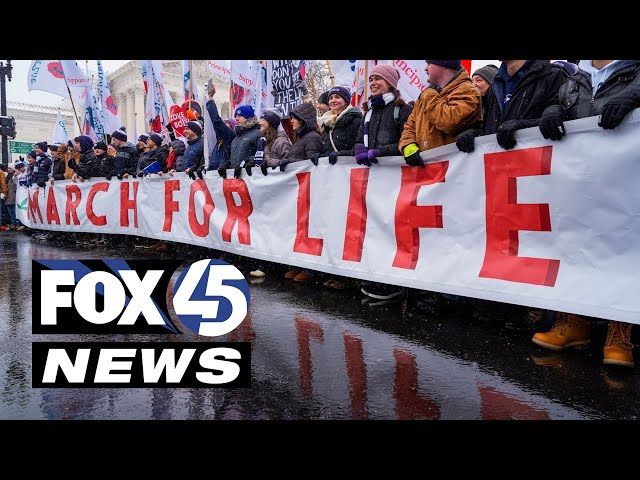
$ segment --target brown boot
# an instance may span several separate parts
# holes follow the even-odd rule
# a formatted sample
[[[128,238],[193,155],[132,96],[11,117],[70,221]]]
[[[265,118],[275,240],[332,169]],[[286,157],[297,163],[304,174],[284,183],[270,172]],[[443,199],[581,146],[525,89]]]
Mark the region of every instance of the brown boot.
[[[632,324],[613,321],[609,322],[607,337],[604,348],[604,356],[603,363],[610,365],[618,365],[633,368],[634,364],[632,350],[633,346],[630,341]]]
[[[297,270],[293,269],[288,271],[287,271],[284,276],[284,278],[288,279],[292,279],[300,273],[300,270]]]
[[[556,314],[557,320],[553,327],[547,332],[538,332],[533,336],[532,341],[542,347],[557,351],[560,351],[570,347],[579,348],[586,348],[590,343],[590,322],[576,315],[562,312]]]

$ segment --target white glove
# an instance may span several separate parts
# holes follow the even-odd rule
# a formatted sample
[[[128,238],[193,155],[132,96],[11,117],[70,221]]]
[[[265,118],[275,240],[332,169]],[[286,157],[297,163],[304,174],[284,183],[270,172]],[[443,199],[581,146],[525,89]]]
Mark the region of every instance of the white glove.
[[[0,193],[0,198],[1,200],[5,200],[6,196],[4,193]]]

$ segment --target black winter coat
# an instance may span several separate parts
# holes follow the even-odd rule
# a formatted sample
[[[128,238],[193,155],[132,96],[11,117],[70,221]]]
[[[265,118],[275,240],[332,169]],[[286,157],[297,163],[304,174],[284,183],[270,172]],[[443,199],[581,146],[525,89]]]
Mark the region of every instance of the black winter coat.
[[[529,70],[517,85],[503,113],[498,102],[502,102],[502,98],[498,99],[496,95],[497,81],[497,76],[493,84],[487,91],[482,101],[487,101],[486,110],[486,117],[483,123],[483,135],[494,134],[500,125],[506,121],[524,119],[530,120],[540,118],[544,109],[550,105],[557,103],[558,99],[558,90],[567,77],[567,73],[563,69],[551,66],[546,60],[534,60]]]
[[[368,149],[381,149],[381,156],[392,156],[399,155],[398,145],[405,123],[412,111],[412,107],[401,100],[397,99],[379,109],[373,110],[370,119],[368,135]],[[364,118],[363,118],[357,135],[356,144],[364,145]],[[394,118],[394,110],[397,104],[400,108],[398,114],[398,119],[397,124]]]
[[[359,129],[362,122],[362,114],[358,108],[347,107],[347,111],[340,117],[332,129],[325,124],[322,140],[323,145],[322,154],[325,155],[333,151],[337,151],[341,155],[353,155],[354,146]],[[334,148],[331,140],[332,139],[336,148]]]

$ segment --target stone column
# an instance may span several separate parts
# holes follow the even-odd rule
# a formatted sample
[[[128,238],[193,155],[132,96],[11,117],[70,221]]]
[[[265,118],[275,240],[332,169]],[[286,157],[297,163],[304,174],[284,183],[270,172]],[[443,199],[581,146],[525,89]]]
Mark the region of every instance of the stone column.
[[[127,108],[126,95],[120,95],[118,99],[115,101],[117,101],[117,105],[120,121],[124,124],[122,125],[126,126],[127,116]],[[112,132],[106,132],[110,134],[114,132]]]
[[[135,129],[135,117],[134,94],[134,90],[127,90],[126,92],[127,116],[126,127],[129,141],[135,144],[135,140],[133,140]]]
[[[136,140],[139,135],[147,132],[148,128],[146,127],[145,114],[145,105],[144,92],[142,88],[135,88],[135,101],[136,133],[137,131]]]

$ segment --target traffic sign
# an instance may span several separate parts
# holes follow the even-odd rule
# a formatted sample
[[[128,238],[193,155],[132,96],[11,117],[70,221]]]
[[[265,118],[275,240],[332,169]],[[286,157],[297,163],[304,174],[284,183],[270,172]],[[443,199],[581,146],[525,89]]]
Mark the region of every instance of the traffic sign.
[[[9,150],[11,154],[27,154],[32,151],[35,147],[35,143],[15,141],[9,141]]]

